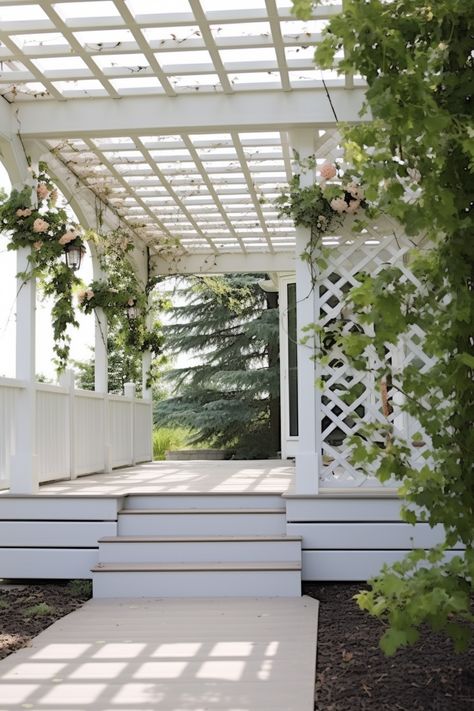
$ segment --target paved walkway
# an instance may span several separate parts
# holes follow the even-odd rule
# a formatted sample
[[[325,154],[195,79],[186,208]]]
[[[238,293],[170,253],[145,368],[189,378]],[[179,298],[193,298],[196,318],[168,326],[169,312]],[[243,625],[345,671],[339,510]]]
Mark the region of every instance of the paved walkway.
[[[131,493],[232,493],[285,492],[294,477],[294,467],[292,463],[280,460],[244,460],[210,461],[195,460],[174,462],[156,461],[116,470],[108,474],[89,475],[72,480],[41,485],[40,494],[51,495],[59,494],[64,495],[119,495]]]
[[[313,711],[318,603],[310,598],[290,598],[151,600],[91,600],[82,608],[57,622],[33,640],[32,644],[0,662],[0,709],[47,711],[214,711]]]

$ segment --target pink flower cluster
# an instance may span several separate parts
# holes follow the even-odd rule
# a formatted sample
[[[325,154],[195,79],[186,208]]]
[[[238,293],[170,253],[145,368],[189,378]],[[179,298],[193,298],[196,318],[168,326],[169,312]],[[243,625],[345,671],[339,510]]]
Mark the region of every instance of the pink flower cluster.
[[[362,188],[354,183],[350,183],[343,188],[345,192],[344,197],[333,198],[330,203],[331,208],[336,212],[340,214],[346,213],[347,214],[356,214],[364,198],[364,192]]]
[[[42,200],[47,199],[50,194],[50,191],[45,183],[41,182],[37,184],[37,195],[40,200]]]
[[[25,207],[25,208],[23,211],[20,206],[15,213],[15,215],[18,217],[28,217],[31,215],[31,211],[29,207]]]
[[[333,178],[337,175],[337,169],[335,165],[328,162],[325,162],[321,167],[319,172],[323,180],[329,180]]]
[[[42,233],[47,232],[50,226],[49,223],[41,218],[36,218],[33,224],[33,231],[36,233]]]
[[[59,244],[63,246],[69,243],[74,240],[79,236],[79,232],[73,227],[70,227],[58,240]]]
[[[89,288],[78,293],[78,300],[80,304],[84,303],[84,301],[90,301],[94,296],[95,295],[93,290]]]

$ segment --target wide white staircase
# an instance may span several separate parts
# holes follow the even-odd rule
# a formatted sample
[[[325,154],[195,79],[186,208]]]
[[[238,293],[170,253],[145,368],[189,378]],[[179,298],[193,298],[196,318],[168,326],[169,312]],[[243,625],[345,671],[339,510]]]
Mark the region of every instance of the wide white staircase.
[[[118,515],[118,536],[99,538],[99,563],[92,569],[94,597],[136,597],[299,596],[301,592],[301,536],[286,536],[286,519],[284,502],[279,494],[171,494],[129,495]]]

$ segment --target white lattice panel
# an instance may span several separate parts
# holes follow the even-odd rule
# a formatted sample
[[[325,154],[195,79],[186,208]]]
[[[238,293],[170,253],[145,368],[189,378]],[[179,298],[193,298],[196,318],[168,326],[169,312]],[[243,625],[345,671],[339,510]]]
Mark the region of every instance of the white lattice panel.
[[[381,486],[373,475],[357,469],[350,463],[350,450],[347,437],[357,432],[364,423],[377,422],[393,424],[395,434],[409,439],[419,427],[400,407],[404,398],[389,382],[387,386],[387,399],[390,405],[390,413],[384,413],[380,385],[371,373],[356,370],[350,367],[342,353],[332,346],[330,363],[324,366],[318,363],[319,374],[324,382],[320,439],[321,446],[320,487],[366,487]],[[330,330],[335,323],[344,321],[343,331],[348,332],[356,328],[344,300],[345,294],[354,286],[358,284],[357,275],[364,272],[374,275],[387,266],[397,266],[402,270],[402,280],[417,281],[407,265],[406,255],[414,243],[393,233],[345,238],[339,237],[328,237],[324,239],[325,245],[331,248],[327,260],[327,267],[317,277],[317,290],[320,324]],[[420,369],[427,370],[433,363],[422,350],[423,333],[413,327],[396,348],[388,348],[386,353],[387,371],[392,374],[392,382],[396,384],[398,374],[403,366],[414,361]],[[423,463],[423,448],[413,450],[413,461]],[[350,399],[347,394],[347,387],[355,386],[356,391]]]

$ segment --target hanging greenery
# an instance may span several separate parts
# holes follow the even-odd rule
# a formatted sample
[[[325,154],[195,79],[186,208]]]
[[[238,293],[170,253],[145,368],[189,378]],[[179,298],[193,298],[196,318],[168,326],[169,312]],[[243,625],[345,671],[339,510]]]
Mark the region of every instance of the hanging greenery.
[[[362,187],[352,174],[344,171],[337,163],[326,162],[318,167],[315,155],[309,156],[302,160],[295,150],[294,159],[296,171],[289,183],[288,189],[283,191],[275,201],[279,218],[290,217],[295,225],[310,229],[310,237],[300,257],[311,265],[313,284],[316,278],[316,266],[325,266],[323,249],[321,243],[322,236],[329,233],[342,224],[348,215],[355,216],[352,226],[354,230],[361,229],[365,223],[360,219],[362,215],[370,216],[371,212]],[[319,179],[308,186],[301,187],[301,174],[318,171]]]
[[[153,304],[149,304],[149,295],[155,285],[156,280],[150,280],[144,285],[137,275],[130,258],[134,242],[119,229],[105,235],[89,232],[89,239],[94,241],[103,275],[101,279],[93,281],[78,293],[78,301],[80,309],[87,314],[93,313],[97,308],[101,308],[106,316],[109,325],[116,335],[120,347],[130,354],[149,351],[152,355],[152,365],[147,378],[147,385],[151,386],[155,380],[159,366],[163,362],[162,353],[163,339],[161,323],[151,318],[154,310],[167,308],[167,299],[155,298]]]
[[[75,314],[73,302],[73,290],[80,284],[80,280],[73,270],[69,268],[63,259],[65,248],[76,247],[85,252],[83,236],[80,226],[71,221],[65,209],[57,206],[58,192],[47,172],[47,166],[40,162],[38,174],[32,173],[32,185],[26,185],[20,190],[13,189],[7,200],[0,205],[0,227],[10,235],[8,250],[17,250],[21,248],[31,248],[28,270],[18,275],[25,283],[36,276],[41,282],[44,294],[54,300],[51,312],[57,370],[61,371],[66,367],[70,348],[70,338],[68,327],[78,325]]]
[[[412,443],[399,438],[390,422],[369,425],[353,440],[355,465],[364,470],[374,466],[382,483],[392,477],[400,482],[399,494],[406,500],[401,516],[408,522],[422,521],[445,528],[445,542],[429,550],[413,550],[401,562],[385,567],[371,582],[371,590],[358,595],[359,605],[388,624],[380,643],[386,654],[393,654],[400,646],[416,642],[423,622],[451,636],[458,651],[470,643],[470,627],[464,623],[473,619],[469,601],[474,587],[474,247],[473,235],[474,155],[472,99],[474,7],[463,0],[399,0],[395,2],[346,0],[343,12],[330,20],[315,56],[318,67],[334,70],[336,53],[344,51],[336,69],[341,72],[361,75],[367,80],[366,109],[370,109],[372,120],[343,130],[347,158],[360,174],[368,200],[403,225],[406,235],[420,236],[431,245],[425,253],[415,250],[410,256],[410,269],[417,280],[407,281],[398,267],[383,268],[378,275],[364,275],[349,296],[355,319],[370,327],[373,335],[352,333],[337,342],[351,366],[372,371],[381,384],[391,381],[401,394],[399,407],[420,424]],[[415,328],[418,348],[431,358],[432,365],[423,367],[415,360],[404,365],[401,372],[393,372],[389,361],[383,357],[388,346],[399,346]],[[293,0],[297,16],[307,20],[316,4],[310,0]],[[424,446],[421,466],[413,463],[413,445]],[[462,543],[466,550],[453,554],[452,549]],[[378,366],[369,356],[375,351],[379,357]]]

